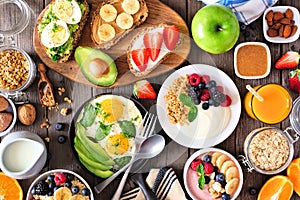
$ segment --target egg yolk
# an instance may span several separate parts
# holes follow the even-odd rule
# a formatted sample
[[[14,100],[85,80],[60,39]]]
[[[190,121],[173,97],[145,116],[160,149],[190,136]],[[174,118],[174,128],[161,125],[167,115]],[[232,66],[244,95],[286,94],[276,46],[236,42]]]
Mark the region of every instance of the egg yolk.
[[[129,147],[129,142],[127,138],[124,135],[120,134],[114,134],[116,135],[109,136],[106,143],[106,148],[109,153],[116,155],[122,155],[128,151]]]
[[[52,30],[49,31],[49,36],[53,42],[57,44],[61,44],[64,40],[67,34],[67,32],[64,27],[56,24],[53,26],[56,26],[55,28],[53,27]]]
[[[73,7],[71,3],[70,2],[62,1],[58,1],[56,4],[55,10],[55,14],[61,19],[68,19],[72,16],[73,12]]]
[[[101,116],[104,117],[104,122],[110,123],[114,122],[121,118],[121,117],[123,114],[123,106],[122,102],[116,99],[112,98],[113,99],[108,99],[104,100],[101,104],[101,107],[103,111],[105,116]]]

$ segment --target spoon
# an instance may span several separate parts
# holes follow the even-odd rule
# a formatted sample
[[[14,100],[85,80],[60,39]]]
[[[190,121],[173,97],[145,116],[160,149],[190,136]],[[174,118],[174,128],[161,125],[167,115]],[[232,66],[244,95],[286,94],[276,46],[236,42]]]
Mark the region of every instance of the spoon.
[[[154,157],[160,153],[164,148],[165,144],[165,142],[164,138],[160,135],[153,135],[145,140],[142,144],[139,152],[132,158],[130,162],[123,167],[108,178],[94,187],[95,190],[98,194],[110,183],[121,173],[136,161],[140,159],[148,159]]]
[[[40,73],[40,79],[38,83],[39,97],[42,105],[48,107],[54,107],[56,104],[54,97],[53,91],[53,87],[50,81],[46,75],[46,72],[47,70],[44,64],[40,63],[39,65],[38,63],[38,70]]]

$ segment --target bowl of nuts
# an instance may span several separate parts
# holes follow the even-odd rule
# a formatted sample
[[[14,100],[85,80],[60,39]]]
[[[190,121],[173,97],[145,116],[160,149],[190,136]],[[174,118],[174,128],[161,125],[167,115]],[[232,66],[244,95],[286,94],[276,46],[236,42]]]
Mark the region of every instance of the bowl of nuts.
[[[28,54],[23,50],[17,47],[13,46],[4,46],[0,48],[0,92],[5,93],[14,93],[22,91],[29,87],[33,82],[36,76],[36,68],[35,64]]]
[[[269,8],[265,10],[263,17],[263,33],[266,40],[273,43],[290,43],[296,41],[299,37],[299,20],[300,18],[298,9],[294,7],[290,6],[275,6]]]
[[[3,94],[0,93],[0,138],[8,133],[9,133],[14,126],[16,122],[17,118],[17,113],[16,108],[13,102]]]

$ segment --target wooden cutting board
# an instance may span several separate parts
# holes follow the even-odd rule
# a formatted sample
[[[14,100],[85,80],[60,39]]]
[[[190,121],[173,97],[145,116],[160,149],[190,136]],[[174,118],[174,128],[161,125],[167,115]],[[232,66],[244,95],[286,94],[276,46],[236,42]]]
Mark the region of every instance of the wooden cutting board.
[[[149,12],[148,17],[145,22],[126,36],[109,50],[101,50],[115,59],[115,61],[118,71],[118,76],[116,82],[111,87],[121,86],[133,83],[141,79],[154,77],[164,73],[175,68],[185,61],[190,51],[190,40],[188,27],[180,15],[170,8],[158,0],[146,0]],[[135,77],[130,71],[127,62],[126,53],[131,41],[138,32],[138,28],[146,27],[161,24],[161,23],[177,25],[181,34],[182,40],[180,44],[172,54],[154,70],[148,75],[141,77]],[[47,56],[39,39],[37,25],[36,23],[34,30],[33,37],[33,42],[36,53],[47,66],[53,70],[74,81],[96,87],[100,87],[89,82],[83,75],[73,56],[68,62],[62,63],[58,63],[54,62]],[[96,48],[90,36],[91,34],[91,16],[102,1],[96,0],[87,0],[91,8],[89,17],[83,31],[79,44],[81,46],[87,46]],[[42,11],[37,20],[38,22],[42,17]]]

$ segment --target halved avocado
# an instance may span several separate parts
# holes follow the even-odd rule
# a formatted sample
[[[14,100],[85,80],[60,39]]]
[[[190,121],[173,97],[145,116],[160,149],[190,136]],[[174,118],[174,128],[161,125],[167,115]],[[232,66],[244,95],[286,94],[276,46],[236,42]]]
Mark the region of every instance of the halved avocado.
[[[87,80],[96,85],[101,86],[109,86],[113,84],[116,80],[118,73],[115,62],[114,61],[110,56],[99,50],[94,49],[89,47],[82,47],[80,46],[76,48],[75,53],[75,59],[78,64],[80,67],[81,71],[83,74],[87,79]]]

